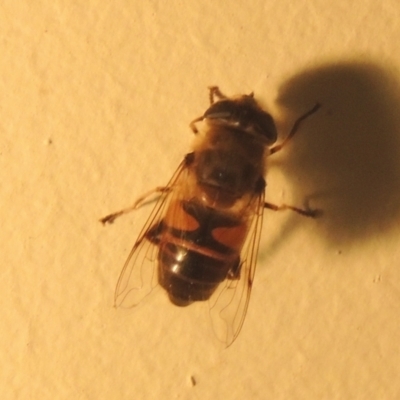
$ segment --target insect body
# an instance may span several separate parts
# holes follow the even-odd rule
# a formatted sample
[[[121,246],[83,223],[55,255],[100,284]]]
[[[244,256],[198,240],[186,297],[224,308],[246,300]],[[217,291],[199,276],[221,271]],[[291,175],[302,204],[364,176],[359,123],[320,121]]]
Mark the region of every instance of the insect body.
[[[125,264],[118,282],[115,294],[115,306],[131,307],[136,305],[158,284],[166,291],[172,304],[186,306],[197,301],[209,301],[211,317],[216,335],[229,346],[235,340],[243,324],[250,297],[262,224],[263,211],[265,207],[275,210],[289,209],[306,216],[315,216],[315,212],[286,205],[276,206],[264,201],[266,162],[267,156],[279,150],[294,135],[300,122],[318,109],[318,104],[298,120],[284,142],[279,145],[273,146],[277,138],[277,131],[272,117],[259,107],[252,94],[231,98],[224,96],[217,87],[210,87],[210,106],[202,116],[194,120],[190,125],[196,136],[192,152],[187,154],[167,186],[155,190],[161,194]],[[130,208],[103,218],[102,223],[111,222],[118,216],[141,205],[148,196],[144,196]]]

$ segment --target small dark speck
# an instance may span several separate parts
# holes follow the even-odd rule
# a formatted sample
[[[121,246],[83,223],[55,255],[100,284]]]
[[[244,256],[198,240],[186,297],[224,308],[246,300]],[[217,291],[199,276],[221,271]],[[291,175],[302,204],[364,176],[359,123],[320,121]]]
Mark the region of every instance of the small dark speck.
[[[195,378],[192,374],[192,376],[190,376],[190,378],[192,386],[196,386],[197,383]]]
[[[380,283],[381,281],[381,275],[378,275],[374,277],[373,280],[374,283]]]

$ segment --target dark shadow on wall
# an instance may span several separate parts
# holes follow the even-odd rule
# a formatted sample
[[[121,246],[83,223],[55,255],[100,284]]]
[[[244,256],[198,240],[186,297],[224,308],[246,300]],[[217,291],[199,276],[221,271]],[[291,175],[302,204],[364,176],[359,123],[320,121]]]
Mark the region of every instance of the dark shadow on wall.
[[[333,246],[351,245],[360,240],[371,239],[400,224],[400,84],[389,72],[373,63],[348,63],[327,64],[300,73],[288,81],[281,87],[277,101],[280,106],[288,111],[288,119],[294,120],[318,101],[323,105],[318,112],[306,120],[298,133],[279,156],[279,167],[283,169],[294,193],[294,198],[300,201],[307,199],[311,207],[324,210],[318,222],[318,232]],[[293,216],[283,228],[281,235],[294,221]]]

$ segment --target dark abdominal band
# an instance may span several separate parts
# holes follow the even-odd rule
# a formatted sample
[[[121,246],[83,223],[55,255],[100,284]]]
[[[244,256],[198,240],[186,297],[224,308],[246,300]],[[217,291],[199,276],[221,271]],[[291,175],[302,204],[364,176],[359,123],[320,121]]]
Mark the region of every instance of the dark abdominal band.
[[[187,305],[194,301],[208,300],[217,287],[219,283],[225,280],[229,271],[234,263],[232,261],[228,262],[223,259],[218,259],[208,255],[202,254],[194,250],[190,250],[182,246],[171,243],[167,243],[160,248],[159,257],[159,280],[160,284],[168,293],[172,302],[178,305]]]
[[[169,227],[165,227],[164,241],[159,244],[159,283],[168,293],[172,302],[178,305],[187,305],[195,301],[207,300],[212,294],[220,283],[226,279],[230,270],[237,266],[238,260],[235,251],[214,239],[212,235],[213,230],[217,228],[237,225],[237,222],[212,210],[183,202],[183,207],[186,212],[195,217],[198,223],[198,228],[192,231],[184,231]]]

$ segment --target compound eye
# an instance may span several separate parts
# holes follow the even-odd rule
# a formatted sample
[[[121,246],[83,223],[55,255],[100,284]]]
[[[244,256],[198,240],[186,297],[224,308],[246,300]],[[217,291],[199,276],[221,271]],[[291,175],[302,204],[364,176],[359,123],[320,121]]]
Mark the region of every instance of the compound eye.
[[[211,105],[207,110],[204,115],[205,118],[212,119],[216,119],[229,120],[237,111],[237,105],[235,102],[228,100],[221,100]]]
[[[273,118],[267,113],[262,111],[258,113],[254,117],[253,122],[254,126],[258,133],[262,135],[267,141],[270,144],[274,143],[277,139],[277,132],[275,124]]]
[[[252,96],[244,96],[237,100],[221,100],[211,105],[205,113],[203,117],[209,120],[213,120],[218,123],[240,129],[247,133],[260,135],[265,140],[267,145],[269,145],[275,142],[277,138],[277,132],[273,118],[259,107]]]

